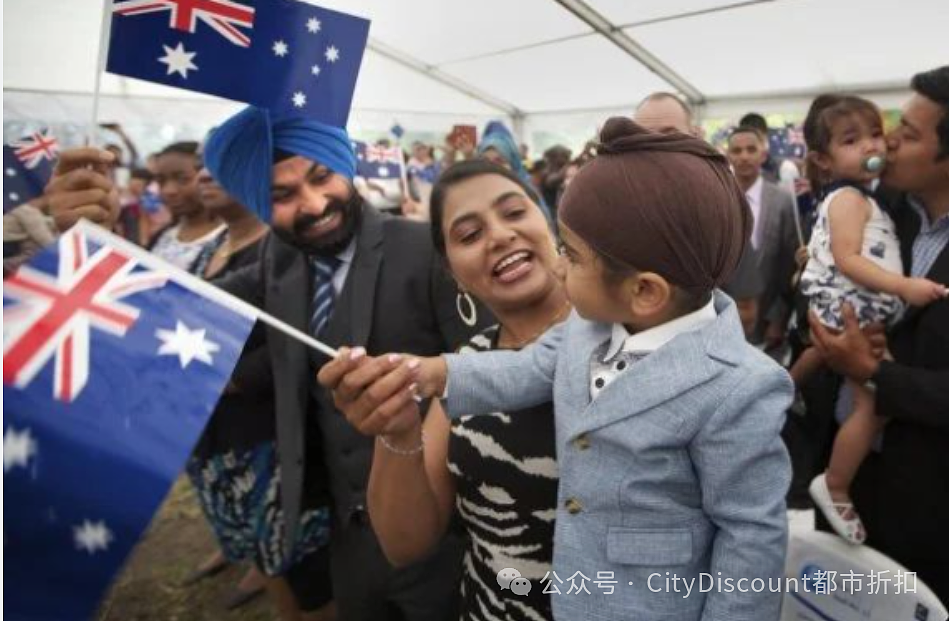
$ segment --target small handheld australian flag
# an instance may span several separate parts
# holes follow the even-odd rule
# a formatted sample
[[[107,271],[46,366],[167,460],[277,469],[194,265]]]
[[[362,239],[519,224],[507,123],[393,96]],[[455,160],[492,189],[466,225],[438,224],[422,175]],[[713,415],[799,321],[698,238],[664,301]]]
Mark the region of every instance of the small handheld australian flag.
[[[279,113],[311,118],[338,127],[346,126],[361,60],[368,40],[369,20],[293,0],[112,0],[112,19],[107,67],[108,72],[244,102]]]
[[[4,202],[4,213],[39,196],[43,191],[51,176],[59,148],[58,141],[46,131],[39,131],[12,143],[4,146],[4,182],[3,186]]]
[[[367,179],[397,179],[401,177],[402,155],[399,147],[387,147],[379,145],[372,145],[359,141],[352,141],[357,159],[357,175]]]

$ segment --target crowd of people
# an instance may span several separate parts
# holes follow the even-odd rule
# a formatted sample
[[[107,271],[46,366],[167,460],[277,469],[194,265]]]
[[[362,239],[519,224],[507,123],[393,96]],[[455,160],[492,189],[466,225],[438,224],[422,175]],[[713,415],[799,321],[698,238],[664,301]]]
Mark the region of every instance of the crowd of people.
[[[610,118],[579,156],[555,146],[534,162],[502,122],[489,123],[477,141],[455,135],[441,148],[416,142],[406,156],[406,180],[394,205],[376,208],[345,130],[249,108],[222,123],[202,142],[173,143],[125,175],[115,173],[129,154],[119,148],[66,150],[43,197],[4,216],[4,230],[29,238],[5,274],[82,217],[109,227],[155,254],[341,350],[333,361],[275,330],[257,326],[186,470],[221,549],[195,579],[228,562],[248,562],[283,620],[640,619],[778,619],[783,594],[714,592],[686,597],[646,589],[652,573],[781,578],[788,544],[787,507],[816,507],[818,527],[888,554],[949,604],[949,388],[949,66],[914,75],[899,125],[886,134],[879,108],[861,96],[828,94],[814,99],[803,126],[808,153],[803,161],[776,162],[760,115],[748,114],[730,133],[722,151],[705,141],[690,104],[672,93],[654,93],[623,118]],[[576,575],[616,582],[615,596],[567,595],[562,583]],[[498,587],[498,573],[512,567],[535,587],[526,595]],[[777,180],[798,177],[793,195]]]

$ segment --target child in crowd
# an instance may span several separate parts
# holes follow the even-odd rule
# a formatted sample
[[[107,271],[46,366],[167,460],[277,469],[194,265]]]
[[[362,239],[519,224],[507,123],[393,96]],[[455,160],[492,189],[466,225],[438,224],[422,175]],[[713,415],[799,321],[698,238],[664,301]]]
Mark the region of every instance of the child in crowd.
[[[410,361],[418,394],[444,397],[445,410],[453,418],[522,409],[554,399],[561,481],[555,540],[554,571],[542,587],[552,591],[556,619],[777,620],[782,593],[733,588],[739,580],[761,578],[777,587],[784,568],[787,533],[785,496],[790,480],[789,462],[780,434],[794,390],[785,371],[746,342],[734,302],[717,289],[732,274],[750,237],[752,215],[724,157],[700,140],[680,134],[654,135],[627,119],[612,118],[603,128],[597,157],[580,169],[564,195],[558,217],[564,250],[560,268],[576,313],[533,345],[518,351],[501,351]],[[400,415],[393,415],[385,426],[385,442],[399,444]],[[697,586],[705,573],[726,586],[702,593]],[[505,282],[516,287],[515,272],[530,266],[505,266]]]
[[[874,199],[872,191],[885,163],[886,147],[881,114],[873,103],[855,96],[822,95],[813,102],[803,127],[808,149],[808,174],[812,186],[822,198],[808,250],[810,257],[801,279],[801,291],[808,298],[811,311],[822,324],[837,330],[843,329],[842,304],[849,303],[862,326],[873,323],[892,324],[901,314],[905,304],[923,306],[946,295],[946,287],[927,279],[905,277],[898,240],[893,222]],[[837,533],[851,544],[863,544],[866,533],[849,497],[849,488],[859,468],[884,425],[884,419],[875,416],[875,399],[872,386],[847,383],[853,402],[852,412],[837,435],[828,470],[813,481],[810,491],[817,506]],[[797,366],[813,368],[817,353],[812,349],[803,355]]]

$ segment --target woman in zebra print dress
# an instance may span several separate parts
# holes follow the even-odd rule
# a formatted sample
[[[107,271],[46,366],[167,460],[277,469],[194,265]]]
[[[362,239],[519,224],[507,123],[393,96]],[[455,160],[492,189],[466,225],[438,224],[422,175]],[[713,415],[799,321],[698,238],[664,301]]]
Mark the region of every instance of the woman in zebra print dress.
[[[550,597],[541,584],[551,569],[558,477],[556,461],[553,404],[548,403],[527,411],[466,418],[451,425],[448,452],[448,467],[455,485],[456,515],[467,537],[462,586],[463,609],[467,619],[539,620],[552,618]],[[498,588],[498,572],[508,568],[517,569],[534,586],[526,597]],[[472,339],[460,352],[474,352],[497,348],[501,332],[496,325]]]
[[[551,569],[558,480],[552,403],[540,407],[531,415],[501,413],[451,424],[436,402],[424,421],[413,400],[392,421],[397,424],[377,440],[369,491],[370,517],[387,557],[398,566],[422,559],[454,525],[467,537],[467,547],[463,566],[461,618],[467,621],[544,621],[552,619],[550,600],[541,583]],[[468,349],[522,348],[569,315],[570,308],[556,273],[557,258],[554,239],[534,192],[508,170],[485,161],[469,160],[448,168],[432,191],[431,206],[433,240],[460,288],[481,301],[497,317],[498,325],[473,338]],[[533,583],[527,596],[499,587],[498,573],[513,568]],[[334,368],[345,374],[344,361],[326,366],[320,380],[332,387]],[[475,306],[463,297],[459,301],[459,313],[466,318]]]

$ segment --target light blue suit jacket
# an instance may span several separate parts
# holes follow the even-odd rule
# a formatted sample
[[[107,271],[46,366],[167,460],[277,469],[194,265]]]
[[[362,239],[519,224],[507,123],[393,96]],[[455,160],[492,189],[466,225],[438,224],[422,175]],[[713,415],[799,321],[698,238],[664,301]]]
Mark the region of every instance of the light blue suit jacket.
[[[521,409],[555,399],[561,483],[555,540],[554,566],[563,595],[553,595],[554,616],[563,621],[595,619],[738,621],[766,621],[779,619],[781,593],[753,593],[751,579],[760,578],[776,587],[783,573],[787,539],[786,493],[790,482],[790,464],[780,434],[794,391],[789,376],[776,363],[746,343],[734,303],[724,293],[715,292],[716,320],[695,331],[681,334],[618,377],[590,402],[590,357],[611,337],[610,325],[589,322],[575,315],[526,350],[448,356],[449,382],[445,408],[451,417]],[[613,594],[593,583],[603,572],[612,572],[617,583]],[[583,573],[589,593],[566,595],[572,583],[578,587]],[[684,580],[693,581],[691,594],[686,595]],[[697,592],[711,580],[713,591]]]

